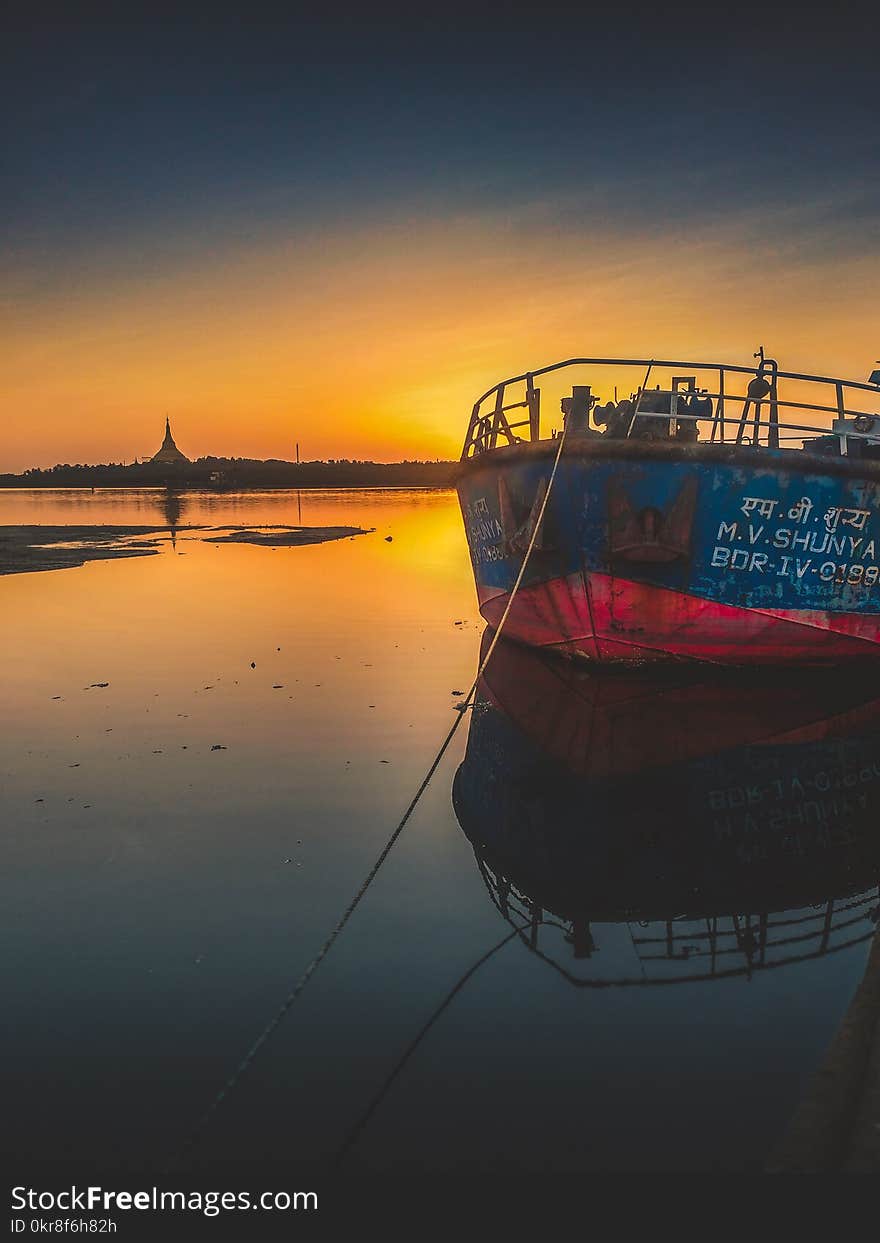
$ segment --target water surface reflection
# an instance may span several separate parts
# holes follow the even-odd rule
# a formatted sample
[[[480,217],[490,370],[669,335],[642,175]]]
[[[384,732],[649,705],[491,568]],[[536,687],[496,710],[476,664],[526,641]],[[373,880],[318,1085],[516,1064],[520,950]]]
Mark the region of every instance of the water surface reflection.
[[[464,760],[454,780],[453,801],[492,901],[504,918],[521,926],[523,944],[573,983],[583,986],[657,985],[743,976],[844,951],[871,938],[878,915],[880,776],[880,683],[829,674],[750,678],[590,673],[502,641],[479,687]]]
[[[789,1120],[863,973],[877,878],[878,688],[806,677],[768,685],[593,676],[502,644],[441,768],[334,953],[202,1137],[191,1162],[228,1185],[270,1170],[321,1171],[381,1092],[347,1159],[350,1171],[372,1174],[755,1168]],[[156,1170],[189,1132],[346,908],[419,784],[477,664],[481,627],[455,493],[379,490],[173,494],[150,491],[0,493],[0,522],[166,526],[154,556],[0,578],[6,666],[0,774],[6,816],[0,930],[10,951],[3,984],[13,1022],[1,1034],[8,1144],[30,1180],[40,1168],[62,1176],[80,1158],[92,1172]],[[370,535],[296,549],[210,544],[186,526],[296,524],[304,524],[376,528]],[[510,930],[495,905],[524,931],[487,960],[487,952]],[[472,967],[483,961],[414,1047],[413,1042]],[[644,981],[688,978],[686,987],[642,987]],[[412,1048],[390,1091],[381,1088]]]

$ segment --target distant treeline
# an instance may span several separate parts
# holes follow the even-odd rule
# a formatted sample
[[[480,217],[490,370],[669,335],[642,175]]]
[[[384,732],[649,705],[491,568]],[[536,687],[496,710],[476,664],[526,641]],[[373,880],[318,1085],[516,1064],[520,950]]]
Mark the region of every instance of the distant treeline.
[[[341,459],[298,463],[280,460],[202,458],[190,463],[171,465],[148,462],[134,465],[114,464],[97,465],[61,464],[46,469],[34,468],[19,474],[0,474],[0,487],[80,487],[165,486],[226,488],[312,486],[371,486],[449,487],[454,481],[458,463],[447,461],[407,461],[387,463]]]

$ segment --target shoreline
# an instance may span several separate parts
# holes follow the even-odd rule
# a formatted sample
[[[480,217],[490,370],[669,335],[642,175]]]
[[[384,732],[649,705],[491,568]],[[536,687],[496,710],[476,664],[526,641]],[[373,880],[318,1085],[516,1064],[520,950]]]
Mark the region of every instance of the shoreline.
[[[31,489],[66,487],[84,488],[166,488],[174,490],[205,489],[220,493],[240,490],[315,487],[359,488],[363,487],[446,488],[454,485],[461,464],[457,461],[382,463],[336,461],[295,464],[281,461],[234,461],[227,459],[210,459],[173,468],[144,465],[63,466],[44,469],[36,468],[23,472],[0,472],[0,488]]]
[[[203,483],[113,483],[94,485],[75,483],[66,484],[0,483],[0,492],[37,492],[70,491],[89,493],[120,491],[184,492],[195,491],[220,496],[254,491],[269,492],[347,490],[370,491],[422,491],[429,492],[454,490],[456,482],[444,483],[379,483],[373,482],[359,483],[346,481],[338,483],[291,483],[271,484],[267,483],[243,484],[227,487],[218,487]]]

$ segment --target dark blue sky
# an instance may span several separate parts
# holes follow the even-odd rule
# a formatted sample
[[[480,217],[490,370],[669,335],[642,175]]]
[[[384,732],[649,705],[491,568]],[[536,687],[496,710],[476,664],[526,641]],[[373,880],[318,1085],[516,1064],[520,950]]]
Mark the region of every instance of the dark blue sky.
[[[842,7],[751,24],[743,7],[726,23],[707,5],[686,23],[673,6],[646,12],[627,6],[553,8],[534,5],[529,16],[482,17],[478,8],[445,9],[445,20],[398,15],[322,18],[305,9],[296,17],[240,19],[22,22],[5,39],[3,205],[6,245],[67,260],[79,247],[132,238],[142,246],[203,245],[315,216],[355,220],[410,204],[466,207],[579,189],[585,213],[610,210],[604,195],[619,190],[613,210],[650,225],[671,215],[701,215],[841,189],[856,234],[875,212],[878,186],[878,89],[874,31],[856,11]]]

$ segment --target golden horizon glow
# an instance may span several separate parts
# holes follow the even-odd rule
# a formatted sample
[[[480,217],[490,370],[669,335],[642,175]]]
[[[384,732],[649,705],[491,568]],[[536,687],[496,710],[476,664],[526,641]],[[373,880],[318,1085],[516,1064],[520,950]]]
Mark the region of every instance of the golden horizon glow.
[[[854,254],[831,235],[826,245],[813,208],[743,213],[725,222],[647,233],[616,227],[561,224],[557,205],[536,204],[511,214],[394,222],[346,233],[337,230],[256,246],[238,246],[199,264],[127,275],[108,258],[72,289],[34,290],[24,280],[6,312],[3,367],[7,414],[0,471],[67,462],[133,461],[159,449],[167,413],[179,448],[189,456],[294,457],[297,440],[304,460],[334,458],[457,458],[473,399],[505,376],[576,354],[693,357],[748,365],[759,343],[787,370],[807,370],[864,380],[878,355],[873,315],[879,261]]]

